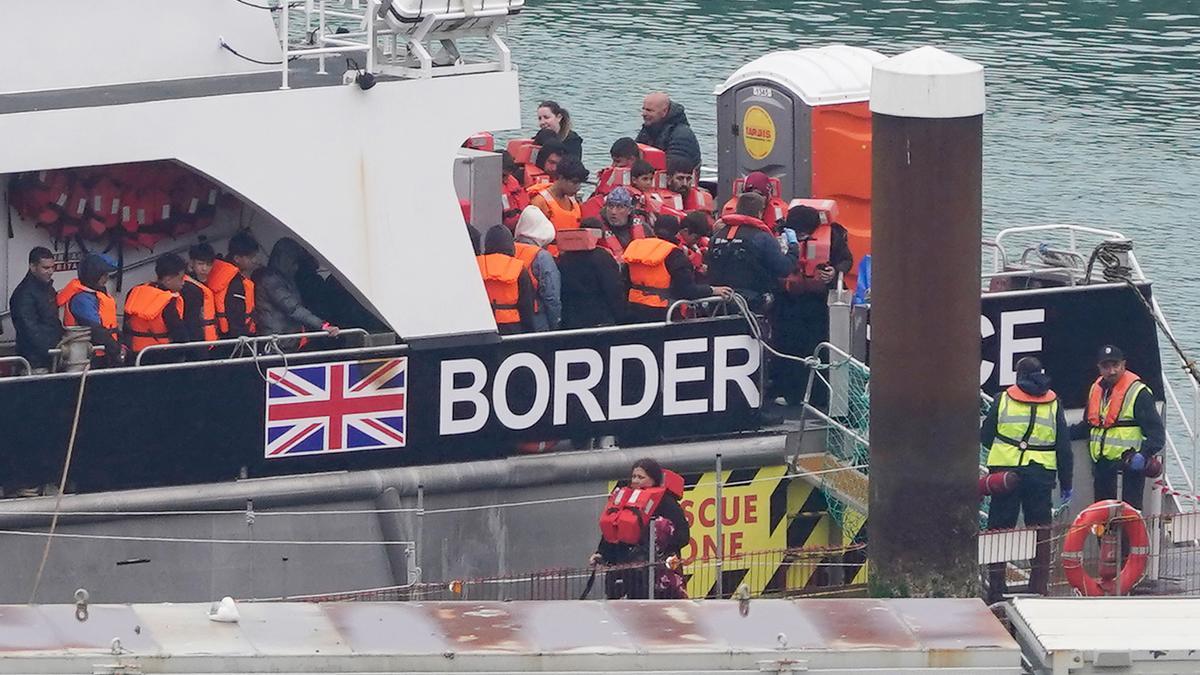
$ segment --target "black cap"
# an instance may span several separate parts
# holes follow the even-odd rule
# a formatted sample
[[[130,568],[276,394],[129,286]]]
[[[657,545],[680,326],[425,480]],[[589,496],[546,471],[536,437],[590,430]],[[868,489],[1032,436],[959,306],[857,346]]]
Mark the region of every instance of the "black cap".
[[[1125,356],[1123,352],[1119,347],[1112,345],[1105,345],[1098,350],[1097,363],[1103,363],[1109,361],[1125,361]]]

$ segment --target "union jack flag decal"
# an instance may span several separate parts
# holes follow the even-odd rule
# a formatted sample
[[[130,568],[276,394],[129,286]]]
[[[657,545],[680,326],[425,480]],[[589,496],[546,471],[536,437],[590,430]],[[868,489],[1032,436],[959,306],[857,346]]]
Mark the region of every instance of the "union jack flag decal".
[[[407,432],[406,409],[407,356],[390,359],[270,368],[267,372],[265,440],[265,455],[267,459],[404,447]]]

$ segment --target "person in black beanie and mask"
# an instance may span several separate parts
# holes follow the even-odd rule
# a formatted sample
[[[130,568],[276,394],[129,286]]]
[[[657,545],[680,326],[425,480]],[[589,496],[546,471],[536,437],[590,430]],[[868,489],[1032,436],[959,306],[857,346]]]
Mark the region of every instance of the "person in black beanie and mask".
[[[1047,526],[1051,523],[1052,493],[1057,474],[1062,505],[1069,504],[1072,492],[1073,468],[1070,434],[1063,409],[1039,360],[1033,357],[1024,357],[1016,363],[1016,383],[1000,394],[981,426],[980,437],[982,446],[989,449],[986,462],[990,473],[1012,472],[1017,482],[1011,492],[991,494],[987,530],[1001,530],[1015,528],[1022,511],[1025,527]],[[1030,590],[1045,595],[1048,589],[1049,559],[1049,532],[1039,529],[1037,549],[1031,568]],[[989,565],[989,602],[998,602],[1006,591],[1005,562]]]
[[[853,256],[848,243],[848,233],[841,224],[822,222],[822,213],[802,203],[789,208],[784,226],[796,232],[799,246],[799,257],[795,270],[783,280],[783,292],[776,298],[774,323],[778,349],[784,353],[800,356],[811,356],[819,343],[829,339],[828,292],[836,287],[839,277],[849,272],[853,264]],[[799,405],[802,401],[808,377],[808,368],[795,361],[781,360],[773,374],[774,394],[785,399],[789,405]],[[824,408],[828,399],[828,389],[818,379],[814,384],[810,404]]]

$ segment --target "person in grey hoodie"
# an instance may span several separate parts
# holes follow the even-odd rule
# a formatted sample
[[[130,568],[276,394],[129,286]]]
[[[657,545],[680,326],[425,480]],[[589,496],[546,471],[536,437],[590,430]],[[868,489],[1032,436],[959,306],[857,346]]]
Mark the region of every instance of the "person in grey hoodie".
[[[530,205],[522,211],[515,229],[516,257],[524,261],[531,271],[535,282],[538,302],[535,314],[536,331],[556,330],[560,327],[562,314],[560,273],[553,256],[546,248],[556,237],[556,229],[549,219],[538,207]]]
[[[293,239],[285,237],[277,241],[272,250],[267,266],[256,271],[253,276],[255,288],[255,308],[253,313],[258,335],[279,335],[309,331],[323,331],[332,336],[337,336],[339,329],[315,314],[304,305],[295,279],[302,259],[308,255],[301,245]],[[284,349],[293,349],[298,345],[298,341],[284,341]]]

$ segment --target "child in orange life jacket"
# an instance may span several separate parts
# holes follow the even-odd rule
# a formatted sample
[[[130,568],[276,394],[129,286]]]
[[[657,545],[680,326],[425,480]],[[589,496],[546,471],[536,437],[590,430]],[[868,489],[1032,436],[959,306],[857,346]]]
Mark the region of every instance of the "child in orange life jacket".
[[[577,229],[582,218],[581,207],[577,195],[582,184],[588,177],[589,173],[580,160],[573,157],[567,157],[558,164],[558,177],[552,184],[536,193],[531,200],[531,204],[538,207],[551,221],[556,230]]]
[[[517,176],[517,167],[511,154],[506,151],[502,151],[502,174],[501,195],[503,224],[513,230],[521,212],[529,203],[530,198]]]
[[[707,267],[704,262],[704,255],[708,247],[709,238],[711,234],[711,224],[709,216],[701,211],[692,211],[686,215],[680,223],[680,228],[677,237],[679,245],[683,248],[694,268],[698,280],[706,279]]]
[[[631,175],[632,187],[644,194],[652,190],[654,186],[654,180],[655,168],[647,161],[639,159],[632,164],[631,169]]]
[[[136,353],[150,345],[189,342],[191,337],[189,328],[183,319],[182,299],[179,294],[185,284],[187,266],[182,257],[169,252],[159,257],[155,264],[156,281],[134,287],[126,296],[125,307],[125,336],[130,350]],[[181,354],[167,360],[182,360]]]
[[[231,338],[255,334],[255,324],[250,318],[255,306],[254,287],[250,277],[261,266],[259,242],[247,231],[243,231],[231,237],[228,247],[227,261],[214,261],[215,269],[210,273],[207,283],[213,291],[217,307],[218,329],[222,337]],[[234,269],[228,268],[231,263]]]
[[[633,464],[628,487],[615,489],[601,518],[602,536],[596,551],[589,559],[591,565],[616,565],[649,561],[649,528],[654,518],[666,518],[672,525],[673,533],[668,541],[655,541],[656,559],[665,556],[680,556],[690,539],[689,525],[679,502],[683,492],[682,480],[675,474],[671,475],[670,488],[666,485],[667,474],[655,460],[644,457]],[[608,572],[605,581],[606,594],[609,599],[643,599],[648,597],[646,569],[632,568]]]
[[[192,342],[207,341],[215,341],[218,337],[215,299],[212,291],[206,284],[216,260],[215,250],[206,242],[201,242],[189,248],[188,255],[188,271],[180,294],[183,300],[183,318]]]

